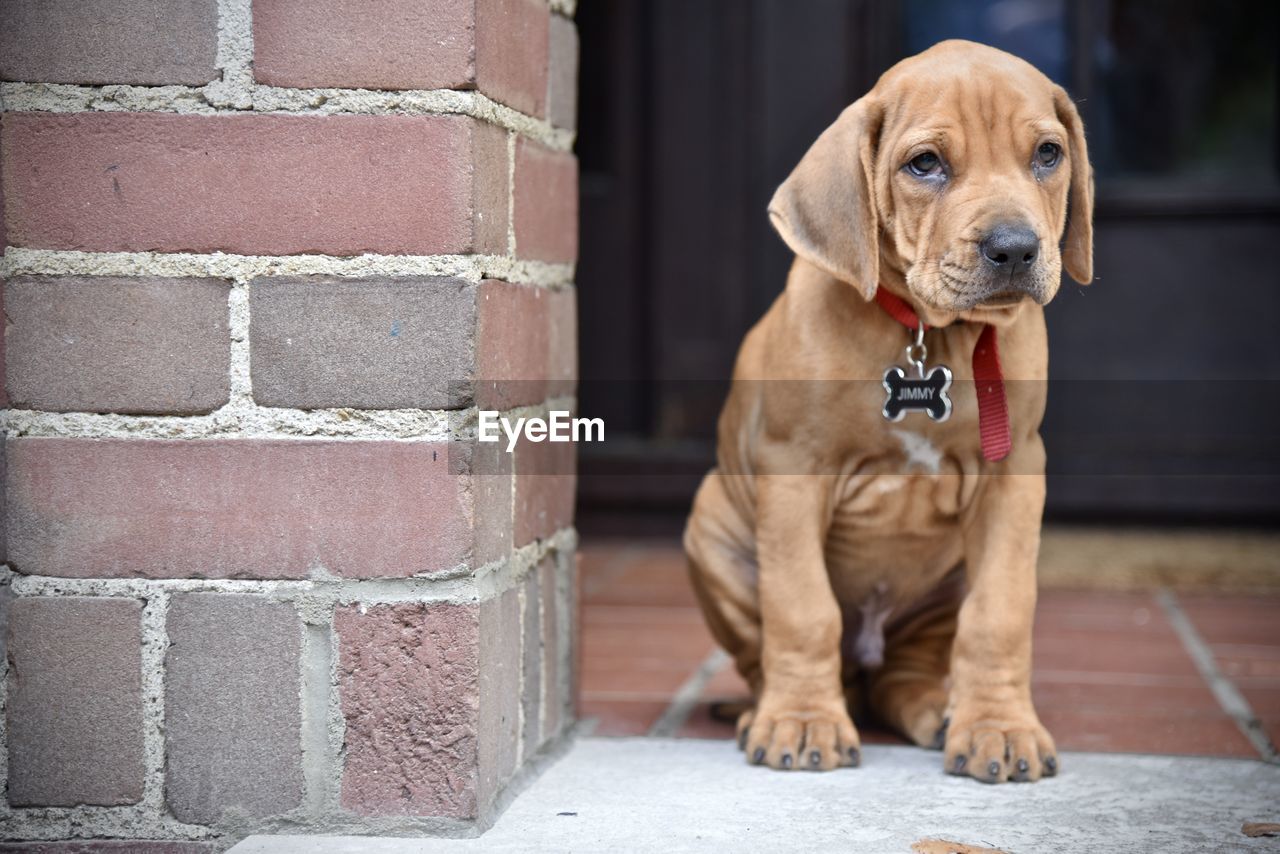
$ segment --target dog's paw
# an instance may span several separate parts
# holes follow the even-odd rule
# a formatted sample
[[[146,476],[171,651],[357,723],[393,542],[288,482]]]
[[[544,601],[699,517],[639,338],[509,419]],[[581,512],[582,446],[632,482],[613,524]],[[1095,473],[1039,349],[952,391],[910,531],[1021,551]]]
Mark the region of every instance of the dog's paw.
[[[965,708],[961,706],[953,710],[946,727],[944,755],[945,770],[951,774],[971,777],[985,783],[998,783],[1010,780],[1017,782],[1031,782],[1057,773],[1060,766],[1053,739],[1030,708],[1014,709],[994,705]]]
[[[890,719],[890,723],[896,723],[901,731],[917,745],[928,749],[941,750],[944,745],[948,724],[945,712],[948,700],[946,689],[936,686],[909,686],[915,689],[904,699],[899,699],[900,705],[897,715]]]
[[[851,719],[841,702],[797,708],[779,707],[765,700],[755,709],[744,712],[738,720],[738,743],[750,763],[768,766],[777,770],[829,770],[843,766],[857,766],[860,762],[860,740]]]

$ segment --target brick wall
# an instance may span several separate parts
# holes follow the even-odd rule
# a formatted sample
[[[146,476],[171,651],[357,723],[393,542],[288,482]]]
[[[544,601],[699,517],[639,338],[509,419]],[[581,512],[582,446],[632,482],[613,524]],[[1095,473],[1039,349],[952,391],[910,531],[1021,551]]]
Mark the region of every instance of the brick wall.
[[[575,626],[572,450],[523,443],[513,455],[473,443],[478,405],[526,414],[573,406],[577,168],[573,153],[577,50],[572,0],[385,0],[375,14],[337,0],[0,0],[0,231],[3,322],[0,583],[3,654],[0,851],[27,849],[20,839],[101,851],[214,851],[252,831],[475,833],[492,820],[508,789],[571,725]]]

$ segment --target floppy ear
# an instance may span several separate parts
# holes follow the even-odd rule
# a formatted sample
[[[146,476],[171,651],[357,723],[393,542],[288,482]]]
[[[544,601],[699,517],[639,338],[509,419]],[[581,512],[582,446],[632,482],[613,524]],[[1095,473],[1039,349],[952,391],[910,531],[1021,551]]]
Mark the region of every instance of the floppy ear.
[[[879,226],[874,193],[874,163],[883,117],[882,106],[868,94],[850,106],[819,137],[775,193],[768,208],[772,224],[790,248],[802,258],[839,279],[856,285],[868,301],[874,296],[878,282],[879,252]]]
[[[1065,90],[1058,86],[1055,92],[1055,106],[1058,118],[1067,130],[1069,139],[1068,161],[1071,171],[1068,206],[1068,220],[1063,243],[1062,257],[1067,273],[1078,283],[1087,285],[1093,280],[1093,232],[1092,221],[1094,201],[1093,171],[1089,161],[1083,126],[1078,111]]]

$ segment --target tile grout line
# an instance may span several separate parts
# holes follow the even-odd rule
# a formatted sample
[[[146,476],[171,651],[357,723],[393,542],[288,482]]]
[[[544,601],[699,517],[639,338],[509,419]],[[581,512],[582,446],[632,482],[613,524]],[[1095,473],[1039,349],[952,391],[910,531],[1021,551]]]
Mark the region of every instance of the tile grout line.
[[[526,692],[527,688],[525,666],[526,644],[528,639],[526,629],[527,583],[522,582],[514,587],[515,591],[517,612],[516,629],[519,639],[518,646],[518,662],[516,666],[517,695],[516,712],[516,748],[515,752],[517,765],[523,764],[527,759],[526,752],[528,748],[525,737],[526,715]],[[538,572],[535,565],[531,573]]]
[[[477,568],[462,563],[450,569],[426,575],[357,579],[314,574],[305,578],[265,579],[211,578],[77,577],[32,575],[0,569],[0,585],[8,585],[15,596],[97,596],[148,599],[186,593],[220,593],[264,596],[272,601],[290,603],[318,614],[339,605],[375,605],[405,603],[444,603],[477,604],[496,597],[521,584],[545,557],[575,550],[578,541],[576,531],[568,525]],[[303,620],[309,624],[326,625],[328,616]]]
[[[548,617],[548,599],[552,609],[559,610],[559,601],[557,597],[557,581],[561,571],[558,559],[551,564],[550,590],[543,590],[544,581],[540,571],[540,565],[533,568],[530,573],[536,578],[537,588],[537,623],[539,656],[538,665],[540,696],[537,703],[537,741],[539,750],[546,735],[549,715],[547,697],[551,696],[554,703],[559,697],[559,684],[552,686],[552,676],[549,658],[557,653],[559,649],[558,637],[552,639],[553,648],[548,651],[546,641],[546,629]],[[562,677],[556,669],[557,683]]]
[[[321,618],[312,623],[303,618],[300,653],[300,749],[303,780],[301,806],[309,818],[323,818],[331,800],[332,780],[336,773],[331,752],[329,711],[333,664],[332,659],[333,644],[331,639],[333,608],[326,608],[327,619]]]
[[[251,0],[217,0],[217,40],[215,64],[220,73],[220,79],[211,82],[204,87],[206,101],[237,109],[244,109],[252,106],[254,44]]]
[[[1260,722],[1248,702],[1235,685],[1218,667],[1212,651],[1183,611],[1174,593],[1169,588],[1162,588],[1156,592],[1157,599],[1178,637],[1222,709],[1232,718],[1242,733],[1254,747],[1263,761],[1280,765],[1280,755],[1265,733]]]
[[[673,737],[689,716],[706,686],[714,676],[729,663],[730,657],[717,646],[675,693],[669,706],[647,732],[648,737]]]
[[[154,815],[158,822],[166,818],[166,796],[168,763],[165,731],[167,726],[166,707],[168,700],[166,693],[168,676],[167,657],[171,642],[168,631],[168,617],[171,598],[169,592],[158,588],[149,592],[143,603],[140,618],[140,694],[143,705],[142,726],[142,742],[144,773],[143,795],[138,805],[144,812]]]
[[[261,406],[242,394],[210,413],[198,415],[133,415],[93,412],[53,412],[9,408],[0,410],[0,431],[10,436],[69,438],[114,438],[180,440],[214,439],[235,440],[253,439],[410,441],[461,444],[476,443],[479,406],[471,405],[458,409],[301,409]],[[499,411],[504,418],[547,417],[554,411],[573,412],[576,398],[560,396]],[[248,371],[248,365],[233,366],[232,371]],[[247,386],[233,384],[233,388],[245,392]],[[237,379],[237,383],[249,383],[248,376]]]
[[[548,121],[520,112],[476,90],[382,90],[343,88],[295,88],[270,86],[254,83],[237,85],[217,79],[202,87],[174,85],[140,86],[123,84],[87,85],[7,81],[0,84],[0,104],[5,112],[68,114],[136,113],[140,114],[215,117],[252,115],[316,117],[341,116],[465,117],[516,133],[552,151],[571,153],[577,132],[552,126]]]
[[[507,164],[507,256],[511,258],[518,258],[517,250],[515,220],[515,175],[517,140],[517,134],[513,132],[507,134]]]
[[[389,277],[453,277],[476,283],[487,278],[554,290],[572,287],[576,264],[519,259],[513,255],[461,254],[384,254],[367,252],[357,255],[295,254],[285,255],[240,254],[223,252],[91,251],[7,246],[0,258],[0,276],[49,275],[196,277],[222,278],[245,284],[259,277],[298,276],[330,276],[348,278]]]

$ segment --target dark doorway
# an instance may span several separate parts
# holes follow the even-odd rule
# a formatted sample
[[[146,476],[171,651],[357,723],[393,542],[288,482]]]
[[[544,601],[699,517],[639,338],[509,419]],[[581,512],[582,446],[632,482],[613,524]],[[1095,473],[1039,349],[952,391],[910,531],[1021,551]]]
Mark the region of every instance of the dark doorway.
[[[1271,325],[1280,319],[1280,279],[1273,253],[1280,240],[1280,137],[1277,133],[1280,8],[1265,0],[1205,4],[1191,0],[908,0],[899,4],[845,0],[613,0],[580,5],[581,79],[582,255],[579,268],[583,412],[607,420],[611,440],[602,448],[582,448],[579,517],[585,530],[677,529],[700,477],[712,464],[714,425],[738,343],[782,288],[791,256],[764,216],[768,198],[820,131],[894,62],[948,36],[976,39],[1019,54],[1068,87],[1084,114],[1098,180],[1096,282],[1087,290],[1068,282],[1048,310],[1053,384],[1044,431],[1050,452],[1050,517],[1271,523],[1280,517],[1280,450],[1274,446],[1280,354]]]

